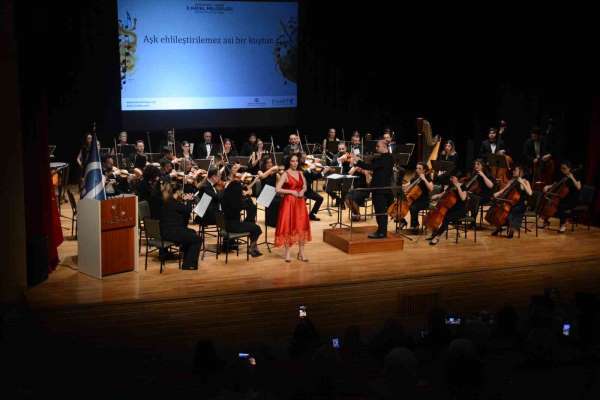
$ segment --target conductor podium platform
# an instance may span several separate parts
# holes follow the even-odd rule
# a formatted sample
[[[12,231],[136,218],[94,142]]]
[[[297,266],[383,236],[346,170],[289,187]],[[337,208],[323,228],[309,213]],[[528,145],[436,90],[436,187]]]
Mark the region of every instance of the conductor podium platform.
[[[323,241],[349,254],[354,254],[378,252],[393,251],[402,250],[404,245],[404,241],[401,235],[388,232],[387,238],[383,239],[369,239],[368,235],[377,230],[377,226],[358,226],[360,227],[327,229],[323,230]]]

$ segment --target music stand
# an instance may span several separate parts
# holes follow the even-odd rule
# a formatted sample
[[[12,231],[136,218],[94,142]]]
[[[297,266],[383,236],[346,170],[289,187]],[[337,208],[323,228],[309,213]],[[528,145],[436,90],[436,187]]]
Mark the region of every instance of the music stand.
[[[391,153],[395,165],[406,166],[408,163],[410,158],[410,154],[408,153]]]
[[[317,212],[321,212],[325,211],[329,213],[328,214],[330,217],[332,211],[337,212],[337,207],[331,207],[331,198],[328,194],[327,199],[326,207],[322,208]],[[328,175],[323,177],[324,180],[327,181],[327,176],[332,175],[335,174],[341,174],[342,168],[338,166],[328,166],[328,167],[330,171],[326,174]],[[326,182],[322,187],[322,188],[323,189],[319,190],[318,182],[316,186],[316,191],[318,192],[320,191],[322,192],[326,190]]]
[[[348,192],[353,186],[354,179],[356,179],[356,176],[344,175],[338,175],[337,177],[333,177],[327,178],[325,190],[328,192],[337,192],[340,199],[338,203],[337,218],[337,222],[330,224],[330,227],[334,228],[339,225],[340,228],[345,227],[351,228],[351,226],[343,223],[342,220],[343,213],[341,208],[344,203],[345,199],[342,197],[342,193]]]
[[[195,159],[194,161],[196,164],[197,168],[203,170],[208,171],[212,162],[212,159]]]
[[[454,162],[450,161],[437,160],[433,160],[431,161],[432,165],[432,169],[438,172],[442,171],[446,173],[446,174],[450,174],[454,171],[456,167]]]

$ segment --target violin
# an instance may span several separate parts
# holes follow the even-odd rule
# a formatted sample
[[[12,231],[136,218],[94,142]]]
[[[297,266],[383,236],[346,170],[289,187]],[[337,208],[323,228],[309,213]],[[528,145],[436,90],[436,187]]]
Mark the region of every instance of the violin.
[[[564,177],[552,185],[544,194],[537,211],[540,216],[545,219],[548,219],[554,216],[558,210],[559,205],[561,200],[565,198],[569,193],[569,187],[566,183],[568,182],[569,176],[564,176]],[[578,168],[571,170],[571,174],[578,170],[581,168]]]
[[[499,228],[505,225],[512,207],[520,201],[521,193],[519,190],[520,183],[517,178],[513,178],[512,182],[510,182],[495,201],[495,203],[489,209],[486,214],[485,219],[490,225],[493,225]]]
[[[405,193],[404,199],[396,198],[394,202],[389,206],[387,212],[388,216],[396,222],[405,217],[408,213],[413,203],[420,198],[423,192],[419,184],[420,184],[422,180],[421,176],[412,183],[406,188]]]

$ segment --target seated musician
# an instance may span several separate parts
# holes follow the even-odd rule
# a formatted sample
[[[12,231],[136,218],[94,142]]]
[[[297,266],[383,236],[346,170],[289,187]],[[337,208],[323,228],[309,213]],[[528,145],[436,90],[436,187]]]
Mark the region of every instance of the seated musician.
[[[301,144],[299,135],[295,133],[290,133],[288,141],[288,145],[285,146],[283,150],[284,155],[289,155],[299,153],[301,149],[300,142]]]
[[[487,204],[490,200],[493,195],[494,181],[487,170],[487,167],[484,163],[482,159],[476,159],[473,163],[472,177],[477,176],[477,185],[478,189],[476,193],[481,199],[481,204]],[[466,188],[468,191],[472,191],[471,188],[475,185],[471,184],[470,186]]]
[[[258,172],[258,176],[261,181],[262,187],[268,185],[276,188],[277,176],[280,170],[279,166],[275,165],[272,158],[266,157],[260,162],[260,169]],[[275,196],[269,206],[265,211],[265,225],[272,227],[276,227],[277,223],[279,204],[281,200],[280,196]]]
[[[323,141],[323,147],[322,147],[325,152],[328,148],[328,144],[333,142],[337,142],[341,141],[336,137],[336,129],[334,128],[329,128],[327,134],[326,138]]]
[[[183,164],[189,164],[193,163],[193,159],[191,151],[191,146],[189,142],[184,140],[182,141],[180,146],[181,150],[180,156],[172,160],[173,164],[180,170],[188,169],[187,168],[183,168]]]
[[[479,151],[479,158],[487,159],[488,155],[493,154],[502,155],[506,154],[507,150],[503,140],[498,137],[498,133],[497,129],[492,127],[488,131],[488,139],[484,140],[481,144]]]
[[[437,172],[437,174],[434,179],[435,184],[445,185],[449,185],[449,174],[458,175],[458,154],[455,149],[455,144],[452,140],[448,140],[445,144],[443,149],[440,153],[437,159],[440,161],[451,162],[454,164],[454,169],[450,171],[446,171],[442,170]]]
[[[164,158],[160,160],[161,174],[161,180],[165,182],[169,182],[177,176],[177,172],[174,169],[173,163],[168,158]]]
[[[351,137],[351,142],[349,147],[349,151],[353,154],[359,156],[361,156],[362,147],[361,144],[361,138],[360,134],[358,130],[355,130]]]
[[[299,163],[302,167],[302,171],[306,182],[306,191],[304,197],[313,201],[313,205],[309,214],[309,219],[313,221],[320,221],[320,219],[316,216],[323,202],[323,197],[313,190],[313,182],[327,172],[328,167],[324,167],[323,172],[315,172],[317,165],[321,160],[317,159],[313,162],[306,162],[306,153],[301,153]]]
[[[248,139],[242,146],[240,153],[241,156],[249,156],[254,152],[256,151],[257,145],[257,137],[256,133],[253,132],[249,134]]]
[[[567,195],[560,200],[556,214],[560,222],[559,233],[564,233],[566,230],[566,221],[568,216],[570,215],[577,204],[582,185],[580,181],[573,175],[571,163],[565,160],[561,162],[560,167],[561,174],[566,178],[565,184],[569,190]],[[554,185],[548,185],[542,189],[546,194]],[[544,220],[544,226],[549,225],[549,220]]]
[[[138,201],[149,201],[151,196],[152,191],[154,186],[160,179],[161,172],[159,168],[153,165],[146,165],[143,171],[143,174],[138,180],[134,187],[134,192],[138,197]]]
[[[222,196],[221,205],[225,218],[226,228],[228,232],[235,233],[250,232],[250,256],[257,257],[262,255],[257,246],[258,239],[262,232],[261,228],[255,223],[256,219],[256,205],[250,205],[247,200],[251,194],[251,190],[245,190],[241,181],[241,174],[234,171],[232,180],[226,186]],[[243,222],[240,220],[241,212],[244,208],[246,212],[246,216]]]
[[[143,140],[139,140],[136,142],[135,149],[134,160],[133,165],[134,163],[134,168],[139,168],[137,169],[143,170],[147,163],[147,157],[145,153],[145,145]]]
[[[127,163],[126,159],[127,161],[132,156],[133,152],[132,146],[129,145],[128,140],[128,133],[125,131],[120,131],[117,144],[117,153],[122,155],[122,159],[124,163]]]
[[[524,171],[523,167],[519,165],[514,165],[512,173],[513,175],[511,180],[500,190],[493,194],[493,197],[497,199],[502,199],[502,196],[515,180],[518,182],[517,189],[520,193],[520,195],[518,203],[512,205],[507,221],[507,236],[509,239],[514,237],[514,231],[520,229],[526,209],[526,201],[527,197],[532,195],[533,192],[529,181],[524,178]],[[492,232],[492,236],[496,236],[501,232],[503,227],[499,227]]]
[[[468,194],[467,190],[465,190],[455,175],[450,178],[450,184],[451,188],[447,189],[455,188],[457,195],[457,203],[451,208],[450,208],[444,217],[443,221],[439,228],[433,232],[425,239],[430,241],[430,245],[436,245],[439,241],[439,239],[445,232],[448,228],[449,223],[463,217],[466,211],[465,204]],[[440,198],[444,195],[444,191],[431,197],[432,200],[436,200]]]
[[[198,188],[197,198],[201,199],[204,194],[211,196],[211,201],[203,217],[196,216],[195,222],[205,226],[208,225],[212,225],[216,224],[216,213],[219,209],[222,196],[221,178],[218,169],[214,167],[210,167],[207,173],[207,176],[203,183]]]
[[[370,191],[352,190],[346,195],[345,200],[347,206],[351,211],[351,218],[355,221],[360,221],[360,211],[359,207],[364,206],[365,201],[370,195]],[[358,177],[353,182],[353,189],[359,189],[368,187],[367,175],[369,178],[369,182],[371,177],[372,172],[362,168],[357,165],[353,165],[348,174]],[[355,155],[353,164],[357,164],[356,157]]]
[[[248,163],[248,172],[252,174],[257,174],[260,168],[260,164],[262,160],[267,154],[264,148],[264,144],[261,139],[257,139],[256,141],[254,150],[251,152],[250,157]]]
[[[120,189],[119,191],[117,180],[119,177],[115,172],[114,160],[112,155],[102,156],[102,170],[104,177],[104,184],[105,190],[107,197],[111,197],[120,194]]]
[[[430,193],[434,188],[433,182],[427,177],[428,172],[428,168],[426,164],[422,162],[418,162],[416,166],[414,177],[410,181],[410,182],[404,185],[404,189],[405,189],[420,178],[419,186],[422,192],[421,196],[417,200],[413,202],[410,208],[411,228],[414,234],[419,234],[419,226],[418,215],[419,211],[428,209],[430,202]],[[400,222],[402,227],[406,226],[407,222],[404,219]]]
[[[235,148],[231,140],[227,138],[226,138],[224,139],[223,140],[223,148],[221,154],[225,160],[227,160],[231,157],[235,157],[238,156],[237,150]]]
[[[351,167],[351,160],[350,153],[347,152],[346,144],[343,142],[338,143],[338,152],[334,155],[329,163],[329,167],[339,167],[340,171],[339,173],[343,175],[347,175]],[[342,209],[345,209],[345,205],[342,200],[346,198],[346,192],[342,193],[341,199],[334,191],[328,191],[327,193],[335,202],[335,206],[338,207],[342,201]]]
[[[197,269],[201,242],[200,236],[193,230],[187,227],[189,218],[192,210],[192,205],[188,201],[192,199],[192,194],[174,194],[172,185],[169,183],[161,183],[161,196],[162,204],[160,208],[160,229],[161,237],[165,240],[171,241],[181,246],[183,253],[182,269]]]
[[[523,159],[527,164],[525,165],[535,167],[539,162],[551,160],[552,156],[550,147],[545,138],[541,134],[541,130],[537,127],[532,127],[530,134],[530,138],[524,143],[523,152]]]

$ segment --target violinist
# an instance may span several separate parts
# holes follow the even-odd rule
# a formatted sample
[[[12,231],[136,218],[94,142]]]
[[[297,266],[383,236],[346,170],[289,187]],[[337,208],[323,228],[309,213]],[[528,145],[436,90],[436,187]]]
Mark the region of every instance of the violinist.
[[[280,168],[274,164],[272,158],[266,157],[261,160],[260,164],[260,168],[258,172],[258,176],[263,187],[267,185],[271,186],[275,189],[277,181],[277,177],[280,172]],[[278,214],[279,204],[281,200],[280,196],[275,196],[269,206],[265,211],[265,225],[272,227],[276,227]]]
[[[447,211],[439,228],[432,232],[430,236],[425,239],[430,241],[430,245],[436,245],[443,233],[447,230],[449,222],[454,221],[464,216],[466,211],[465,206],[465,202],[468,196],[468,192],[463,188],[459,180],[454,175],[450,179],[450,187],[446,190],[455,190],[457,195],[457,202]],[[431,196],[431,200],[438,200],[446,193],[444,192]]]
[[[105,190],[107,197],[114,196],[120,194],[119,191],[117,181],[118,176],[116,172],[117,170],[114,164],[114,160],[112,155],[108,155],[103,157],[102,168],[104,179]]]
[[[356,130],[352,135],[350,143],[349,149],[351,153],[357,156],[361,156],[361,150],[362,152],[361,145],[361,139],[359,131]]]
[[[134,190],[135,193],[138,197],[138,201],[149,201],[152,191],[154,184],[160,180],[161,173],[160,169],[153,165],[147,165],[143,171],[143,175],[139,179],[136,184]]]
[[[193,162],[193,159],[191,151],[191,146],[189,142],[185,140],[181,142],[181,156],[173,160],[173,163],[177,165],[180,169],[183,169],[183,163],[190,164]]]
[[[343,141],[338,144],[338,151],[331,159],[329,166],[332,167],[340,167],[340,174],[347,175],[351,167],[351,154],[347,152],[346,145]],[[330,191],[326,193],[335,201],[335,207],[337,207],[341,204],[342,209],[345,209],[345,205],[343,201],[346,196],[346,192],[341,193],[342,195],[341,200],[335,192]]]
[[[224,160],[229,161],[229,158],[238,156],[238,154],[231,140],[227,138],[226,138],[224,139],[223,140],[223,146],[221,154]]]
[[[256,133],[252,132],[248,137],[248,139],[242,146],[240,153],[241,156],[249,156],[256,151],[257,147],[257,141],[258,141]]]
[[[514,188],[518,191],[520,195],[517,203],[512,205],[506,222],[507,228],[507,236],[510,240],[514,235],[514,231],[520,229],[521,224],[526,210],[526,200],[527,196],[531,196],[533,192],[529,181],[523,178],[524,174],[523,166],[515,165],[512,172],[512,179],[500,190],[493,194],[493,197],[499,201],[503,201],[503,195],[505,195]],[[499,226],[493,231],[492,236],[496,236],[503,230],[503,226]]]
[[[160,184],[161,189],[160,226],[161,237],[165,240],[171,241],[177,244],[182,248],[183,256],[182,269],[189,270],[194,270],[198,268],[198,261],[201,244],[200,236],[193,230],[187,227],[188,222],[192,209],[191,203],[187,201],[192,199],[192,194],[174,194],[172,185],[169,182]]]
[[[256,207],[253,203],[251,207],[245,199],[251,194],[251,190],[245,190],[241,181],[241,174],[238,172],[234,172],[231,180],[226,186],[222,196],[221,205],[225,218],[226,230],[233,233],[250,232],[250,256],[257,257],[262,255],[257,246],[257,241],[262,232],[261,228],[255,223],[256,219]],[[246,212],[246,217],[242,222],[239,215],[244,208]]]
[[[559,196],[560,186],[565,185],[569,192],[563,197],[559,199],[558,206],[556,210],[556,216],[558,217],[560,222],[559,233],[564,233],[566,230],[566,221],[568,216],[570,215],[577,204],[579,196],[579,192],[582,186],[580,181],[573,174],[571,163],[565,160],[560,163],[560,170],[563,177],[561,185],[560,181],[550,185],[546,185],[542,190],[549,196]],[[548,219],[545,219],[543,223],[544,227],[549,225]]]
[[[204,159],[217,155],[217,150],[212,141],[212,132],[206,130],[203,134],[202,141],[195,146],[194,150],[196,154],[196,158],[200,159]]]
[[[171,182],[171,180],[176,178],[178,172],[174,171],[174,167],[173,164],[170,159],[164,158],[160,160],[160,162],[161,172],[160,177],[163,182]]]
[[[313,182],[327,172],[327,167],[320,173],[314,172],[320,159],[315,159],[314,162],[307,162],[305,153],[300,153],[300,163],[303,167],[302,170],[306,185],[306,189],[304,197],[313,201],[314,202],[311,210],[309,214],[309,219],[313,221],[320,221],[320,219],[316,216],[323,202],[323,197],[313,190]]]
[[[216,224],[216,213],[220,207],[220,203],[223,193],[222,191],[223,187],[219,173],[218,168],[212,167],[208,170],[206,179],[198,188],[197,198],[200,199],[205,194],[211,197],[211,201],[203,217],[201,219],[198,215],[194,221],[202,225],[212,225]]]
[[[504,143],[503,139],[498,137],[498,132],[496,128],[491,127],[488,131],[488,138],[482,142],[479,151],[479,158],[486,159],[488,155],[493,154],[501,155],[505,155],[507,151],[506,147]]]
[[[409,183],[402,185],[405,192],[415,183],[418,181],[418,185],[422,193],[418,199],[414,200],[410,208],[410,224],[413,234],[419,234],[419,226],[418,215],[419,211],[428,209],[430,201],[430,192],[432,192],[434,188],[433,182],[427,177],[429,171],[426,163],[418,162],[415,169],[415,174]],[[407,225],[405,218],[401,222],[401,228]]]
[[[346,205],[351,211],[351,217],[353,221],[360,221],[360,207],[363,206],[365,201],[370,195],[369,191],[362,190],[358,191],[353,190],[346,195],[345,200]],[[369,186],[367,176],[370,177],[371,171],[363,169],[356,165],[358,162],[358,156],[353,154],[353,165],[350,169],[348,175],[356,176],[357,177],[353,182],[353,189],[365,188]]]
[[[139,168],[137,169],[143,170],[147,163],[147,157],[145,153],[145,145],[143,140],[138,140],[136,143],[135,147],[134,162],[134,168]]]
[[[375,150],[379,155],[372,160],[369,165],[363,161],[358,161],[356,166],[373,172],[372,184],[373,187],[386,187],[391,184],[393,173],[393,159],[388,149],[387,143],[383,140],[378,140]],[[373,204],[375,209],[377,224],[378,226],[377,231],[368,235],[369,239],[382,239],[387,237],[387,225],[388,221],[387,208],[392,201],[392,197],[391,190],[373,190]]]

